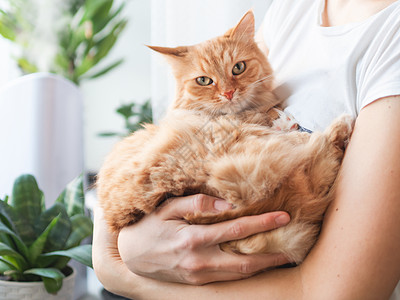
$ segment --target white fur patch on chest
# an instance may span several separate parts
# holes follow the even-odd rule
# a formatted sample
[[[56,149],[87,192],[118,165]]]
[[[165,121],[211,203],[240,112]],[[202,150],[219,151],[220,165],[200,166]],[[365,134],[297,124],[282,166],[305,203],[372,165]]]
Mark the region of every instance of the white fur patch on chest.
[[[299,126],[297,122],[292,115],[289,114],[277,109],[274,109],[278,112],[279,118],[275,119],[271,127],[273,129],[281,131],[288,131],[297,130]]]

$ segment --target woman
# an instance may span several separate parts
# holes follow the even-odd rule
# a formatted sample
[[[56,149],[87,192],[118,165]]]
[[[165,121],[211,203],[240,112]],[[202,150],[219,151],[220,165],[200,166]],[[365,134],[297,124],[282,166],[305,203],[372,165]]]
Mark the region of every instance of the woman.
[[[287,109],[304,128],[311,130],[322,129],[340,114],[346,112],[357,116],[356,125],[341,168],[336,197],[326,213],[320,238],[303,263],[298,267],[272,270],[251,276],[260,271],[286,262],[283,256],[256,255],[244,257],[223,253],[219,250],[218,243],[247,236],[284,225],[289,221],[285,213],[279,212],[243,218],[213,225],[187,225],[179,219],[188,212],[231,209],[225,202],[201,195],[174,199],[138,223],[121,231],[118,242],[116,236],[107,235],[101,209],[95,212],[94,261],[95,272],[108,290],[137,299],[242,299],[259,297],[263,299],[389,299],[400,277],[400,108],[400,1],[388,0],[279,0],[272,3],[258,36],[276,73],[278,95],[287,99]],[[399,295],[392,294],[393,299],[400,299]],[[125,263],[120,259],[119,252],[124,258]],[[231,280],[248,277],[239,281]]]

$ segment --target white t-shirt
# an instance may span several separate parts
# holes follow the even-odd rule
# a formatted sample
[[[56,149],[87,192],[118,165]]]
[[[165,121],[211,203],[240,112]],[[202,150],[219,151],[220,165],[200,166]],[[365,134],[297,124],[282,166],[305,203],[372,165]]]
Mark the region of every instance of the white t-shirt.
[[[269,50],[269,60],[275,73],[277,95],[286,101],[286,112],[290,113],[303,127],[312,131],[324,129],[337,117],[345,113],[356,117],[363,107],[380,98],[395,95],[400,95],[400,0],[392,4],[378,13],[361,22],[353,23],[341,26],[327,27],[320,27],[325,0],[275,0],[268,11],[263,24],[264,39]],[[390,299],[391,300],[400,300],[400,282]]]
[[[287,99],[287,111],[304,127],[312,131],[324,129],[337,117],[345,113],[356,117],[362,108],[374,101],[383,97],[400,94],[400,1],[397,1],[364,21],[341,26],[327,27],[321,27],[321,15],[325,4],[325,0],[274,0],[266,15],[263,28],[264,38],[269,51],[269,60],[275,72],[278,96]]]

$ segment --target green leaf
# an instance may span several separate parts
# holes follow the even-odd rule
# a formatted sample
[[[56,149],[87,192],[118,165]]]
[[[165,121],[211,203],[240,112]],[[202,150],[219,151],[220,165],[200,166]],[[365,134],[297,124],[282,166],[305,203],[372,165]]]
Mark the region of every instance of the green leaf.
[[[61,194],[56,201],[62,203],[65,207],[69,217],[78,214],[84,214],[84,200],[83,178],[82,174],[76,178],[68,184],[66,188]]]
[[[86,73],[88,71],[95,65],[94,56],[90,53],[88,53],[83,59],[82,63],[80,65],[76,67],[75,72],[75,76],[79,77]]]
[[[65,248],[68,249],[79,245],[83,239],[92,235],[93,231],[93,225],[92,220],[88,217],[84,215],[76,215],[72,217],[71,216],[72,230],[71,234],[69,237],[66,243]]]
[[[68,70],[68,69],[70,65],[70,61],[69,63],[68,57],[65,56],[64,53],[57,53],[55,57],[54,62],[61,70]]]
[[[0,274],[2,274],[6,271],[11,269],[9,268],[14,268],[12,269],[16,268],[12,265],[10,266],[11,265],[7,262],[1,261],[1,258],[0,261]]]
[[[94,47],[95,50],[94,53],[90,52],[84,58],[80,66],[76,67],[76,76],[80,77],[81,76],[98,63],[107,55],[114,45],[118,38],[120,34],[126,26],[127,22],[126,20],[122,20],[115,24],[112,30],[99,41],[95,42]]]
[[[34,242],[29,248],[29,260],[32,265],[34,265],[37,258],[43,251],[49,234],[50,232],[55,226],[60,218],[61,213],[60,215],[53,219],[47,227],[43,232]]]
[[[86,22],[82,24],[77,28],[72,31],[71,30],[70,43],[68,46],[69,53],[70,52],[76,52],[77,49],[81,44],[83,42],[87,39],[86,34],[86,28],[88,23],[86,23],[91,21],[86,21]]]
[[[2,243],[0,241],[0,256],[12,256],[22,260],[25,260],[25,258],[19,253],[7,245],[8,244]]]
[[[101,4],[93,15],[92,14],[91,20],[96,24],[101,22],[105,20],[109,14],[114,1],[110,0],[109,1],[105,1]]]
[[[37,275],[41,277],[44,283],[47,292],[54,294],[60,290],[62,286],[62,282],[65,276],[64,275],[60,270],[53,268],[35,268],[24,271],[23,274],[30,274]]]
[[[70,258],[74,259],[83,264],[92,268],[92,245],[82,245],[66,250],[49,252],[49,253],[42,254],[41,257],[62,256],[70,257]]]
[[[13,208],[9,205],[7,203],[5,199],[4,201],[0,201],[0,219],[7,227],[13,231],[16,231],[16,228],[12,220],[11,214],[12,216],[13,212]]]
[[[121,59],[117,61],[101,70],[94,74],[92,75],[87,76],[89,77],[85,77],[82,79],[86,79],[88,78],[92,79],[97,78],[104,75],[115,68],[122,64],[124,61],[125,60]]]
[[[94,20],[96,20],[93,27],[94,33],[97,33],[104,29],[107,25],[108,24],[120,14],[124,8],[126,3],[124,2],[111,14],[104,15],[98,18],[94,18]]]
[[[42,202],[43,194],[39,189],[35,178],[31,175],[22,175],[15,180],[12,193],[11,202],[11,206],[13,207],[15,219],[13,219],[15,225],[22,240],[29,245],[37,238],[33,228],[42,211]]]
[[[136,104],[135,103],[132,103],[128,104],[123,104],[119,107],[117,108],[116,112],[124,117],[124,119],[128,119],[136,114],[133,110]]]
[[[55,257],[50,257],[55,260],[54,261],[51,266],[61,270],[65,268],[70,260],[72,258],[66,257],[61,257],[53,256]],[[47,259],[49,259],[48,256]]]
[[[86,2],[85,0],[85,5],[84,14],[81,20],[81,24],[82,23],[87,20],[91,20],[93,17],[103,5],[104,5],[111,2],[111,6],[112,4],[113,0],[87,0]]]
[[[50,278],[42,277],[42,278],[46,291],[51,294],[57,294],[58,291],[62,288],[63,280],[58,280]]]
[[[148,100],[143,104],[141,106],[141,110],[139,116],[140,116],[139,123],[153,123],[152,110],[152,108],[150,100]]]
[[[18,250],[21,254],[22,255],[27,258],[29,256],[28,249],[27,247],[18,234],[14,232],[1,222],[0,223],[0,233],[4,233],[10,236],[11,238],[15,244]]]
[[[12,41],[15,41],[16,37],[16,35],[15,31],[11,28],[7,26],[0,20],[0,34],[5,38]]]
[[[39,71],[37,67],[38,66],[36,66],[25,58],[19,58],[18,60],[17,58],[18,65],[24,73],[28,74],[33,73],[35,73]]]
[[[97,134],[99,135],[97,136],[102,137],[109,137],[120,136],[120,134],[116,132],[102,132]]]
[[[44,252],[47,252],[56,250],[63,249],[68,238],[71,232],[71,223],[68,216],[66,209],[62,203],[57,202],[50,208],[42,213],[35,226],[35,231],[38,237],[46,228],[53,219],[57,217],[59,218],[58,222],[50,232],[45,245]]]
[[[4,10],[0,9],[0,33],[3,37],[12,41],[15,41],[16,37],[16,28],[15,23],[13,24],[10,17]]]
[[[30,274],[37,275],[43,277],[57,279],[61,278],[61,279],[65,277],[63,273],[59,270],[54,268],[33,268],[22,272],[25,274]]]
[[[107,55],[114,45],[117,40],[119,35],[123,30],[126,26],[127,22],[127,20],[121,20],[115,25],[114,26],[111,32],[103,38],[96,44],[97,52],[94,59],[96,64],[103,58]]]
[[[14,262],[10,262],[8,259],[1,257],[0,256],[0,261],[2,264],[2,270],[3,268],[8,270],[10,269],[14,270],[18,270],[19,268],[19,266],[18,265],[14,265]]]

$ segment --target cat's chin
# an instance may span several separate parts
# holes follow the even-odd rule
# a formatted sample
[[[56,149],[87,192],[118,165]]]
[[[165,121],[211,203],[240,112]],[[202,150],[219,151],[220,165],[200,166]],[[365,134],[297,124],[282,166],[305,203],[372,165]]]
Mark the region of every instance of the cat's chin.
[[[257,109],[258,105],[241,100],[236,100],[234,99],[228,103],[225,103],[218,108],[219,115],[236,115],[248,110],[252,110]]]
[[[236,105],[225,105],[218,108],[214,108],[213,110],[207,110],[207,114],[211,116],[216,117],[226,115],[236,115],[245,110],[247,110],[242,107],[240,107]]]

